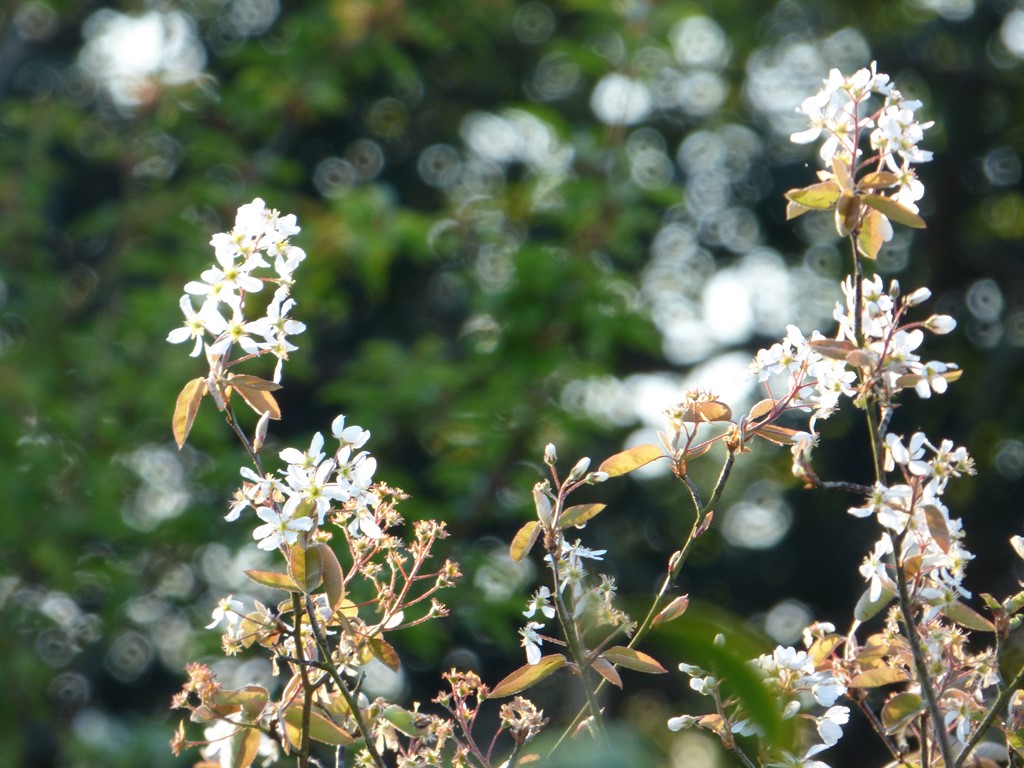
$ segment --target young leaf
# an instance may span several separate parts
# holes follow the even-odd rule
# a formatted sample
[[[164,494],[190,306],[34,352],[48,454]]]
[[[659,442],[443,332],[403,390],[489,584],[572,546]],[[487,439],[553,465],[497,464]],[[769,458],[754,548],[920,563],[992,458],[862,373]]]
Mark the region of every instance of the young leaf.
[[[374,657],[392,671],[397,673],[399,671],[401,664],[399,656],[396,650],[387,642],[379,637],[373,637],[368,640],[369,647]]]
[[[876,669],[868,670],[857,675],[848,683],[848,687],[857,688],[869,688],[878,687],[894,683],[907,681],[908,677],[903,670],[884,667]]]
[[[806,209],[821,210],[829,210],[840,196],[840,187],[835,181],[824,181],[802,188],[788,190],[785,194],[786,199]]]
[[[843,237],[849,235],[860,222],[862,210],[861,198],[848,190],[844,190],[836,202],[835,215],[835,223],[836,231]]]
[[[623,475],[633,471],[662,457],[664,453],[660,447],[648,444],[636,446],[609,457],[600,465],[599,470],[605,472],[611,477]]]
[[[599,657],[590,664],[590,667],[609,682],[622,690],[622,683],[621,678],[613,665],[604,659]]]
[[[231,748],[227,751],[230,756],[226,765],[230,768],[248,768],[257,759],[260,742],[260,730],[250,727],[242,730],[231,737]]]
[[[323,571],[323,560],[320,550],[315,547],[306,548],[300,543],[296,543],[289,548],[288,565],[288,572],[295,584],[299,586],[305,594],[310,594],[320,585]]]
[[[601,653],[600,657],[612,663],[640,672],[651,674],[662,674],[668,671],[652,657],[639,651],[622,646],[614,646]]]
[[[356,740],[353,736],[325,716],[313,710],[310,717],[309,728],[309,735],[313,740],[333,746],[345,747],[353,744]],[[299,703],[288,708],[284,713],[284,720],[289,739],[297,746],[301,741],[302,707]]]
[[[778,445],[793,445],[796,441],[796,437],[802,433],[797,430],[780,426],[773,424],[766,424],[757,428],[752,434],[763,438]]]
[[[883,230],[882,214],[876,210],[870,210],[863,216],[856,243],[858,252],[866,258],[875,260],[885,240]]]
[[[915,228],[925,228],[925,222],[920,216],[889,197],[873,194],[868,194],[861,197],[864,203],[888,217],[891,221]]]
[[[386,720],[399,731],[409,737],[416,737],[421,735],[421,729],[416,727],[417,720],[424,717],[424,715],[412,712],[397,705],[392,704],[386,707],[381,713],[381,717]]]
[[[912,721],[924,708],[924,702],[918,694],[907,692],[902,692],[891,698],[883,707],[881,715],[882,723],[887,733],[892,734],[902,729]]]
[[[684,595],[674,599],[656,615],[652,622],[652,626],[656,627],[660,625],[671,621],[680,616],[685,612],[689,605],[689,595]]]
[[[686,422],[699,423],[729,421],[732,416],[731,410],[728,405],[716,400],[688,403],[681,411],[681,419]]]
[[[870,590],[865,591],[858,601],[854,609],[854,616],[857,621],[864,622],[871,618],[888,605],[894,596],[894,592],[883,587],[879,596],[876,600],[871,600],[870,595]]]
[[[846,361],[851,353],[857,351],[857,347],[852,342],[829,339],[817,339],[808,341],[808,345],[816,352],[822,356],[831,359],[842,361]]]
[[[879,171],[875,172],[867,173],[858,180],[858,186],[862,189],[883,189],[895,186],[899,183],[899,176],[890,172]]]
[[[225,715],[239,711],[243,711],[246,722],[254,722],[258,720],[264,709],[269,699],[269,693],[266,688],[256,685],[249,685],[237,690],[217,690],[212,696],[212,703],[218,714]]]
[[[599,503],[590,504],[578,505],[570,507],[564,510],[558,520],[558,529],[564,529],[574,526],[581,527],[589,520],[601,512],[607,504]]]
[[[178,395],[172,420],[172,432],[179,450],[182,448],[192,427],[202,398],[207,392],[206,378],[200,377],[188,382]]]
[[[243,399],[255,412],[261,416],[266,413],[270,413],[270,418],[274,420],[279,420],[281,416],[280,408],[275,399],[270,393],[264,389],[251,387],[244,384],[235,384],[233,379],[233,387]]]
[[[935,504],[925,504],[923,507],[928,528],[933,538],[943,552],[948,554],[950,547],[950,534],[943,515],[940,509]]]
[[[553,654],[542,657],[535,665],[527,664],[511,673],[494,687],[488,698],[500,698],[519,693],[536,684],[550,675],[566,664],[566,658],[561,654]]]
[[[322,575],[326,594],[332,611],[338,607],[345,596],[344,577],[341,565],[337,557],[328,544],[322,542],[315,545],[320,553],[322,564]]]
[[[510,558],[515,562],[519,562],[529,553],[537,539],[541,528],[539,521],[534,520],[525,524],[515,535],[510,546]]]
[[[281,389],[282,385],[252,375],[238,374],[229,377],[229,383],[236,388],[243,387],[257,391],[275,391]]]
[[[996,627],[987,619],[966,605],[957,601],[951,604],[943,606],[941,611],[944,616],[954,622],[963,626],[977,631],[994,632]]]
[[[244,570],[245,575],[253,581],[261,585],[290,592],[296,592],[301,591],[300,589],[288,574],[270,571],[258,570]]]

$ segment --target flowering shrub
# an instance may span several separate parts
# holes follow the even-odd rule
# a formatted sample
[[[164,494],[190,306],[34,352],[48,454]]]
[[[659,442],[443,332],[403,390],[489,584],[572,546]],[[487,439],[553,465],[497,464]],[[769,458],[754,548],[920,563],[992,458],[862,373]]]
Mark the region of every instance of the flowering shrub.
[[[914,316],[931,295],[925,287],[903,295],[898,284],[864,272],[864,262],[875,258],[897,224],[921,228],[917,205],[925,191],[913,168],[932,156],[918,146],[931,124],[917,121],[918,101],[908,100],[873,65],[847,78],[833,70],[821,90],[801,105],[812,127],[791,136],[799,144],[822,138],[819,182],[787,193],[789,219],[813,211],[832,211],[837,232],[850,240],[854,273],[843,281],[832,334],[804,333],[791,325],[782,341],[758,352],[749,367],[765,397],[741,415],[709,391],[693,390],[666,411],[667,425],[656,443],[640,445],[608,458],[593,470],[585,457],[563,473],[553,444],[542,455],[549,475],[533,486],[534,515],[510,542],[511,559],[521,561],[537,549],[551,580],[527,599],[520,636],[526,663],[493,686],[471,671],[452,670],[434,704],[406,707],[364,694],[361,683],[371,660],[398,670],[399,657],[389,633],[447,615],[438,595],[460,577],[458,564],[438,561],[432,550],[447,534],[444,522],[422,521],[406,528],[398,509],[406,494],[376,479],[376,461],[366,449],[371,434],[338,415],[331,425],[331,449],[318,431],[306,449],[282,449],[276,469],[265,466],[262,451],[270,420],[282,417],[273,393],[303,324],[291,318],[293,274],[306,255],[290,242],[298,223],[256,200],[240,208],[233,231],[212,238],[217,263],[184,288],[184,325],[168,335],[170,343],[194,342],[192,356],[205,354],[209,371],[183,387],[172,424],[179,447],[184,444],[206,394],[223,414],[251,459],[225,518],[233,522],[257,518],[252,535],[258,549],[280,554],[279,569],[246,571],[252,581],[278,598],[273,604],[224,597],[207,628],[221,627],[223,651],[230,655],[258,646],[269,655],[281,685],[223,688],[207,665],[190,664],[188,681],[172,703],[205,727],[203,741],[189,741],[182,722],[172,747],[198,746],[206,763],[238,767],[295,754],[301,767],[315,763],[312,742],[330,745],[362,765],[516,766],[543,758],[529,746],[549,721],[522,693],[550,675],[572,673],[586,703],[560,738],[607,738],[600,689],[623,684],[619,668],[659,675],[668,670],[637,646],[656,627],[686,616],[689,598],[669,596],[694,544],[709,527],[734,465],[757,439],[790,448],[793,472],[808,488],[839,488],[851,494],[850,516],[875,521],[879,539],[858,568],[866,587],[845,633],[822,621],[804,629],[804,650],[781,646],[738,667],[717,663],[715,652],[679,664],[693,691],[711,700],[710,713],[672,717],[668,729],[708,729],[746,766],[827,766],[818,756],[838,742],[854,708],[867,720],[897,764],[958,766],[1024,757],[1024,701],[1020,673],[1008,681],[1001,672],[1008,632],[1019,623],[1024,591],[1003,601],[982,594],[989,617],[969,608],[963,526],[942,501],[949,481],[975,471],[967,451],[948,440],[898,432],[893,424],[899,397],[908,389],[924,399],[943,394],[961,372],[955,364],[921,358],[925,333],[948,334],[956,325],[948,315]],[[689,535],[667,562],[663,581],[643,619],[634,619],[619,606],[613,577],[595,573],[606,551],[586,547],[579,533],[606,505],[569,503],[575,491],[628,473],[653,462],[665,462],[689,492],[695,514]],[[825,420],[847,402],[863,414],[872,451],[872,485],[818,478],[811,459]],[[688,466],[723,451],[717,482],[707,494],[692,478]],[[477,714],[489,699],[500,699],[497,734],[478,734]],[[234,371],[237,366],[269,354],[278,361],[272,380]],[[259,415],[251,438],[235,410],[235,394]],[[277,286],[258,320],[247,317],[267,283]],[[737,682],[751,677],[771,704],[765,709]],[[1014,537],[1013,548],[1024,558],[1024,538]]]

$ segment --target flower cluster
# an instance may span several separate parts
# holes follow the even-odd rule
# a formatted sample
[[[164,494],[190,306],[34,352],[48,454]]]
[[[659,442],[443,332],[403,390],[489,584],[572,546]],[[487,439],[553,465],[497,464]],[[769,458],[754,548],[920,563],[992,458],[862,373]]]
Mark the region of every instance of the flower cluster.
[[[763,675],[764,684],[775,696],[781,706],[784,719],[790,719],[797,716],[814,723],[820,741],[809,746],[800,758],[783,750],[770,756],[768,766],[825,766],[819,761],[809,762],[811,757],[835,745],[842,736],[842,727],[849,720],[849,708],[835,705],[835,701],[848,690],[842,681],[828,670],[818,670],[809,652],[780,646],[769,655],[762,655],[750,663]],[[760,727],[746,716],[738,702],[722,697],[720,680],[699,667],[683,663],[679,665],[680,670],[690,676],[690,687],[699,694],[713,698],[716,703],[717,715],[697,717],[686,715],[671,718],[668,722],[669,729],[675,731],[695,726],[705,728],[731,739],[733,735],[750,736],[763,734]],[[816,717],[806,711],[815,705],[828,709]],[[828,625],[818,625],[823,632],[835,628]],[[814,639],[809,635],[805,638],[809,645]]]
[[[191,356],[198,356],[205,350],[212,367],[227,357],[232,346],[237,343],[246,355],[257,356],[269,354],[277,358],[273,381],[280,382],[282,363],[295,348],[288,337],[304,332],[306,326],[288,315],[296,304],[290,296],[293,272],[306,256],[301,248],[291,245],[289,238],[300,231],[293,214],[285,215],[267,207],[261,198],[238,209],[233,229],[227,233],[218,233],[212,237],[216,263],[201,274],[201,280],[188,282],[179,303],[185,318],[183,326],[170,332],[166,340],[175,344],[194,340]],[[246,319],[246,296],[261,292],[267,282],[278,285],[261,318]],[[260,270],[273,272],[274,277],[256,277]],[[202,300],[200,308],[195,310],[193,296]]]
[[[244,466],[240,473],[245,480],[225,518],[230,521],[237,520],[244,509],[252,506],[263,523],[253,533],[261,549],[272,550],[295,543],[301,533],[323,526],[336,501],[339,506],[338,516],[346,524],[349,535],[379,539],[383,532],[376,515],[380,505],[380,495],[372,483],[377,461],[366,451],[358,451],[370,437],[369,431],[357,426],[345,427],[345,417],[341,414],[332,422],[332,435],[340,445],[329,459],[323,451],[325,437],[317,431],[306,451],[290,448],[283,449],[278,456],[288,464],[279,477],[269,474],[262,477]]]
[[[792,134],[791,140],[796,143],[810,143],[825,135],[819,154],[826,168],[832,168],[837,161],[848,168],[860,166],[862,154],[859,144],[865,132],[869,132],[870,147],[875,151],[879,171],[884,169],[897,176],[896,191],[891,198],[913,211],[917,211],[916,203],[924,195],[924,188],[912,169],[912,164],[930,161],[933,153],[919,148],[925,130],[933,126],[932,122],[920,123],[914,114],[922,105],[920,101],[905,98],[893,85],[888,75],[877,72],[874,61],[869,68],[863,68],[847,78],[837,69],[831,70],[820,91],[804,100],[798,110],[808,116],[811,125],[806,129]],[[865,106],[873,95],[881,98],[881,105],[873,114],[866,114]]]

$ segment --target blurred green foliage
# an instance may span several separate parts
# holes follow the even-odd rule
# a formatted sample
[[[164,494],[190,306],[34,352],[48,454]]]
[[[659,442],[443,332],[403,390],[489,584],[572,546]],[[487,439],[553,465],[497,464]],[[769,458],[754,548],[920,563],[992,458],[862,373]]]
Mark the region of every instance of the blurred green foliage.
[[[732,351],[748,355],[791,320],[817,321],[824,330],[846,256],[820,229],[783,223],[781,191],[808,181],[815,159],[786,143],[786,121],[832,66],[860,67],[873,58],[926,104],[936,162],[924,167],[926,232],[895,241],[878,268],[909,286],[932,286],[938,308],[960,318],[959,333],[934,343],[931,354],[968,370],[949,396],[900,412],[907,428],[954,437],[977,456],[981,476],[949,491],[981,558],[971,570],[980,588],[998,593],[1013,585],[1006,537],[1015,532],[1024,456],[1020,352],[1024,342],[1021,169],[1024,86],[1019,8],[1002,0],[873,0],[826,3],[710,1],[313,0],[171,0],[162,3],[17,0],[0,9],[0,495],[0,644],[7,695],[0,697],[0,766],[177,765],[165,747],[174,727],[166,707],[186,659],[217,652],[215,633],[198,631],[217,597],[235,588],[249,533],[221,520],[244,458],[212,409],[203,411],[183,453],[174,452],[169,425],[175,394],[202,366],[163,339],[180,321],[176,299],[211,259],[210,235],[229,228],[236,207],[256,196],[299,218],[308,259],[297,274],[295,314],[310,326],[285,370],[284,420],[271,428],[271,448],[304,444],[338,412],[370,430],[380,477],[413,493],[404,514],[447,519],[467,575],[443,627],[408,633],[409,700],[433,697],[440,669],[474,663],[492,684],[522,661],[516,632],[535,574],[510,568],[497,555],[528,514],[544,443],[555,442],[564,463],[619,451],[628,432],[665,406],[644,399],[683,389],[683,374]],[[764,549],[738,547],[711,531],[680,587],[764,625],[764,615],[786,597],[818,617],[843,621],[859,590],[856,567],[873,534],[844,515],[847,498],[787,492],[792,527],[779,545]],[[611,483],[594,494],[611,507],[585,534],[590,546],[605,548],[624,594],[647,595],[690,521],[681,489],[663,479]],[[632,674],[616,711],[647,738],[648,759],[667,766],[673,740],[660,723],[686,705],[683,679],[675,673],[653,682]],[[740,464],[723,507],[789,487],[786,456],[763,450]],[[857,422],[840,417],[827,426],[820,473],[838,477],[864,470]],[[715,295],[713,276],[765,263],[790,281],[782,321],[771,313],[776,282]],[[595,95],[612,72],[646,85],[652,106],[623,122],[598,117],[636,107]],[[123,18],[154,19],[179,36],[149,39],[136,27],[102,49],[103,33]],[[672,234],[693,240],[679,262],[656,260]],[[732,336],[706,319],[754,316]],[[151,67],[125,89],[123,58]],[[664,642],[656,647],[666,668],[682,659]],[[716,470],[711,461],[694,476],[708,488]]]

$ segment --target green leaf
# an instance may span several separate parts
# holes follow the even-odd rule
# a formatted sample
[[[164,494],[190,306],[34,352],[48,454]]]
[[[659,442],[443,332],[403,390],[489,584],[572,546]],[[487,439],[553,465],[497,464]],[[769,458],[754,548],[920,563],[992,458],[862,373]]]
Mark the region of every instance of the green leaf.
[[[868,194],[861,197],[865,204],[887,216],[891,221],[915,228],[925,228],[925,221],[917,214],[890,198],[880,195]]]
[[[650,463],[664,456],[664,452],[660,447],[649,444],[645,444],[633,447],[609,457],[600,465],[599,470],[605,472],[611,477],[624,475]]]
[[[588,504],[572,506],[564,510],[558,519],[558,529],[565,529],[573,526],[580,527],[584,525],[589,520],[601,512],[608,505],[601,503]]]
[[[200,377],[188,382],[178,395],[172,420],[172,432],[179,451],[182,448],[193,425],[202,397],[207,393],[206,378]]]
[[[566,664],[566,658],[561,654],[553,654],[542,657],[537,664],[532,665],[528,664],[516,670],[501,681],[490,691],[489,698],[500,698],[516,694],[531,687],[552,674]]]
[[[422,735],[422,728],[417,726],[417,722],[422,720],[425,716],[421,713],[415,713],[405,709],[397,705],[391,704],[386,707],[381,713],[381,717],[389,722],[399,731],[409,737],[416,737]]]
[[[789,189],[785,194],[786,199],[806,209],[817,210],[827,210],[833,207],[841,192],[839,185],[833,181],[825,181],[802,188]],[[791,215],[786,218],[793,218]]]
[[[219,714],[225,715],[240,711],[242,712],[247,722],[255,722],[261,715],[269,699],[269,693],[266,688],[256,685],[249,685],[236,690],[220,690],[215,692],[211,698],[213,706]]]
[[[333,746],[350,746],[357,740],[350,734],[324,715],[314,711],[310,713],[309,730],[310,739]],[[289,740],[297,745],[301,742],[302,708],[301,703],[287,709],[284,714],[284,720],[287,727]]]
[[[295,583],[288,574],[270,571],[252,569],[244,571],[245,575],[253,581],[263,586],[284,590],[290,592],[300,592],[302,591]]]
[[[857,235],[857,251],[866,258],[875,260],[885,240],[883,231],[882,214],[876,210],[869,210],[862,218]]]
[[[854,616],[857,621],[862,622],[867,621],[887,606],[894,596],[894,592],[883,587],[878,598],[872,601],[870,597],[870,589],[865,591],[857,602],[854,611]]]
[[[966,605],[958,601],[956,601],[951,604],[942,607],[941,612],[947,618],[962,626],[979,631],[994,632],[995,628],[991,621],[990,621]]]
[[[635,671],[651,674],[661,674],[668,673],[666,669],[652,657],[646,654],[624,646],[613,646],[600,654],[600,658]]]
[[[866,671],[857,675],[848,683],[848,687],[857,688],[869,688],[878,687],[908,680],[907,674],[902,670],[885,667]]]
[[[857,184],[860,189],[880,189],[889,188],[895,186],[899,183],[899,178],[895,173],[881,171],[875,172],[867,173],[858,180]]]
[[[540,522],[536,520],[527,523],[518,531],[514,537],[510,546],[510,558],[515,562],[519,562],[529,553],[536,541],[541,528]]]
[[[905,728],[918,714],[924,710],[924,702],[918,694],[907,692],[903,692],[894,696],[886,702],[882,709],[881,716],[882,723],[887,733],[892,734]]]
[[[305,594],[311,594],[321,584],[323,569],[323,560],[319,549],[315,547],[306,548],[300,543],[296,543],[289,548],[288,565],[289,574],[296,585],[298,585]]]

